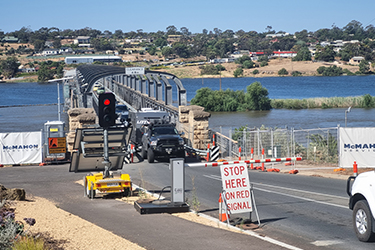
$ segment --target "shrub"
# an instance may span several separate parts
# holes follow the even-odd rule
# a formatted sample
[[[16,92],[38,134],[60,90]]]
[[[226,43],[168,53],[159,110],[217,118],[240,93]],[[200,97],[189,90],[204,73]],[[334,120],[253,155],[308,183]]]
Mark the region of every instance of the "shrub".
[[[259,74],[259,70],[256,69],[252,72],[254,75]]]
[[[284,68],[283,68],[278,71],[278,75],[288,75],[288,71]]]
[[[236,78],[243,75],[243,69],[241,68],[237,68],[234,72],[234,77]]]
[[[260,65],[260,67],[263,67],[268,65],[268,62],[264,61],[262,61]]]
[[[292,76],[302,76],[302,73],[298,71],[293,71],[292,74]]]

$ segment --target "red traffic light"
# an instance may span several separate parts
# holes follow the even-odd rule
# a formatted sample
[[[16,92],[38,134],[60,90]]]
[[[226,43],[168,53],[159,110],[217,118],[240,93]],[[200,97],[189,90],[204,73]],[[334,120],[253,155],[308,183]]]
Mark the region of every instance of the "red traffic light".
[[[109,99],[105,99],[104,101],[104,105],[107,105],[105,106],[110,105],[111,101]]]

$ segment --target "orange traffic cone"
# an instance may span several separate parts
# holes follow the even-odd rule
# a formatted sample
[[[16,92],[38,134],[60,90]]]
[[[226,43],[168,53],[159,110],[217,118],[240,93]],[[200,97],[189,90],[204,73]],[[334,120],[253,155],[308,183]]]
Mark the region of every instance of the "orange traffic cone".
[[[225,205],[223,198],[222,200],[222,195],[220,192],[219,202],[218,200],[219,204],[219,220],[223,222],[227,221],[230,217],[228,213],[227,215],[227,210],[226,203]]]

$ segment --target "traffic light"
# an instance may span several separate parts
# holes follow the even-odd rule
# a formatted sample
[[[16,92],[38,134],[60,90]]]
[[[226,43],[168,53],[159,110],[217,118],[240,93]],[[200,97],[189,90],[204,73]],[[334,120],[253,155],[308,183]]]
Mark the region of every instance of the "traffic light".
[[[99,125],[102,127],[109,127],[115,125],[115,120],[116,122],[117,116],[115,110],[115,101],[116,103],[115,97],[113,93],[103,93],[99,95],[99,115],[98,113],[99,119]]]

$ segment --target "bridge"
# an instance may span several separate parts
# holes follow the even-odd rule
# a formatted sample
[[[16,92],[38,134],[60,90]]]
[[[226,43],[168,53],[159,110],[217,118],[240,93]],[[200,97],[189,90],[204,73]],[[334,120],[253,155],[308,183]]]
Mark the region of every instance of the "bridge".
[[[138,72],[127,74],[126,69],[123,67],[96,65],[79,65],[77,69],[76,94],[78,99],[79,107],[91,107],[91,97],[93,88],[97,82],[99,83],[114,93],[118,99],[125,101],[137,110],[148,107],[168,111],[171,116],[178,117],[178,108],[173,105],[173,87],[171,83],[175,83],[177,92],[177,106],[187,106],[187,97],[186,90],[183,86],[179,78],[172,74],[155,71],[145,70],[139,74]]]

